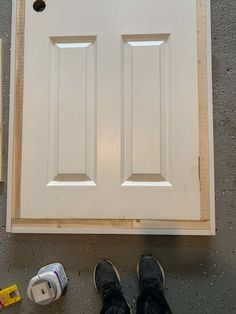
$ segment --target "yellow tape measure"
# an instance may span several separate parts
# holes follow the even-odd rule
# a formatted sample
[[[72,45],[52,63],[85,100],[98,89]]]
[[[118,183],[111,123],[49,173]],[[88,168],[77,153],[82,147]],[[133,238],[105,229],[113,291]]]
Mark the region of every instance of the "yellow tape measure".
[[[9,287],[2,290],[0,290],[0,309],[7,307],[11,305],[20,301],[21,301],[22,297],[21,296],[18,288],[17,285],[13,285]]]

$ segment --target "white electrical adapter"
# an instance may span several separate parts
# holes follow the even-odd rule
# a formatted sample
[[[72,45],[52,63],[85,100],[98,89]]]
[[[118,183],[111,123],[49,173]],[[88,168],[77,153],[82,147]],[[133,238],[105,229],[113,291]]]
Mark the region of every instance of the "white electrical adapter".
[[[27,291],[27,294],[30,300],[40,305],[46,305],[57,300],[61,297],[67,286],[68,280],[63,266],[59,263],[54,263],[44,267],[40,269],[37,275],[30,280]]]
[[[39,303],[44,303],[46,300],[47,302],[49,301],[51,302],[55,297],[55,293],[49,281],[44,281],[42,282],[37,284],[33,286],[31,290],[33,298],[35,302],[36,303],[41,304]]]

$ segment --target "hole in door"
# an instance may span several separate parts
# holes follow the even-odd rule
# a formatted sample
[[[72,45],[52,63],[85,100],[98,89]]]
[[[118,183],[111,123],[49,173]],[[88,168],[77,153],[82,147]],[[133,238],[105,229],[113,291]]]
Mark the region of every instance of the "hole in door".
[[[33,9],[37,12],[41,12],[45,10],[46,6],[46,5],[45,1],[41,0],[36,0],[33,5]]]

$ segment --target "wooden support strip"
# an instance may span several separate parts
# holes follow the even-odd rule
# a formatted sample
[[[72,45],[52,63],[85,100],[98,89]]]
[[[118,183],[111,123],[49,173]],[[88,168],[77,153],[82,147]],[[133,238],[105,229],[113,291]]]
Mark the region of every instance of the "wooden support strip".
[[[152,220],[106,220],[70,219],[14,219],[12,224],[16,227],[19,226],[23,227],[42,228],[77,228],[84,229],[82,228],[91,229],[95,228],[102,229],[140,229],[165,229],[188,230],[209,230],[210,226],[209,221],[184,221]]]
[[[133,228],[133,220],[98,220],[78,219],[13,219],[13,225],[29,227],[29,226],[34,227],[38,227],[45,228],[43,227],[52,228],[106,228],[110,229],[114,228],[131,229]]]
[[[15,45],[16,52],[15,75],[15,97],[14,101],[15,105],[14,112],[14,133],[13,166],[13,180],[12,184],[13,186],[12,193],[12,216],[16,218],[20,218],[20,200],[21,178],[21,169],[22,147],[22,129],[23,107],[23,100],[24,72],[24,40],[25,18],[25,0],[17,0],[17,12],[16,35],[16,47]]]
[[[156,220],[134,220],[133,224],[135,229],[156,229],[154,228],[161,229],[166,229],[187,230],[209,230],[210,226],[210,222],[208,221],[172,221],[164,220],[166,221]]]
[[[208,67],[207,61],[207,33],[206,0],[197,0],[198,30],[198,70],[199,74],[198,78],[199,98],[199,121],[200,153],[199,168],[200,182],[200,186],[201,194],[200,192],[201,215],[202,220],[210,220],[210,193],[209,162],[209,137],[208,114],[208,103],[209,99],[208,90],[208,75],[207,71]]]

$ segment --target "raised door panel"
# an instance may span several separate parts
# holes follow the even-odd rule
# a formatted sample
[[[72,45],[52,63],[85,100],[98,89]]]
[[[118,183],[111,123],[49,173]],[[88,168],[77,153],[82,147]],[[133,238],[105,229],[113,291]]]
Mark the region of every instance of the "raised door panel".
[[[122,148],[123,184],[128,184],[132,182],[140,185],[144,183],[149,184],[164,184],[168,185],[168,175],[170,164],[169,156],[170,152],[170,143],[169,139],[170,133],[170,91],[169,35],[164,35],[128,36],[123,36],[123,92],[123,105]]]
[[[95,184],[96,168],[96,97],[96,37],[76,37],[70,38],[64,37],[60,38],[51,38],[50,53],[50,96],[49,105],[50,109],[49,118],[49,163],[48,167],[49,173],[49,185],[67,184],[79,184],[79,182],[90,184]]]

